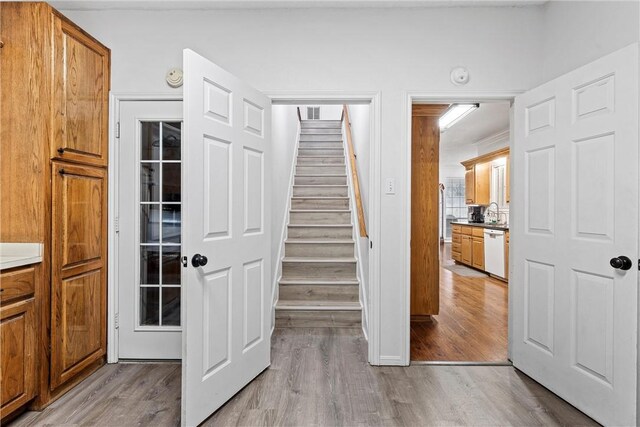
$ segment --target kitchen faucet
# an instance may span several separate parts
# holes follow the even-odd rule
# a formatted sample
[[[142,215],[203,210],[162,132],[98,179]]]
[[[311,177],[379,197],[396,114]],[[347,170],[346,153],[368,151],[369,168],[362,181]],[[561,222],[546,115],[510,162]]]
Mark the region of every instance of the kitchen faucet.
[[[499,206],[496,202],[492,202],[487,206],[486,211],[487,213],[493,204],[496,208],[496,223],[499,223],[500,221],[500,211]]]

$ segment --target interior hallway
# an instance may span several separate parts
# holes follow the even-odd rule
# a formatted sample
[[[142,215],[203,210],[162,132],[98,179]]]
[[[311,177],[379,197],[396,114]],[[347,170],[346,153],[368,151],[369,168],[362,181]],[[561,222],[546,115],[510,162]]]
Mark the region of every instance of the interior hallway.
[[[489,277],[467,277],[456,274],[443,267],[455,264],[451,257],[451,243],[440,244],[440,314],[429,320],[411,322],[411,361],[448,361],[507,362],[508,330],[508,286],[502,281]]]
[[[275,329],[272,340],[272,365],[205,422],[207,426],[226,425],[324,425],[474,425],[598,425],[589,418],[541,386],[511,367],[415,366],[403,367],[372,367],[366,361],[366,343],[359,329],[305,328]],[[179,426],[180,406],[180,364],[116,364],[105,366],[41,413],[26,412],[13,425],[17,426],[60,425],[126,426],[131,425]]]

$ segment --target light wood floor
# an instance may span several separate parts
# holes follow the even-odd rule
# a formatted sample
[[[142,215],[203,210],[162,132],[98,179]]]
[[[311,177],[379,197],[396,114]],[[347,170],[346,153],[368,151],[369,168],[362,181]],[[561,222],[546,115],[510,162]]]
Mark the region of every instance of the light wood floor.
[[[519,425],[523,426],[596,425],[593,421],[512,367],[413,366],[405,367],[371,367],[366,361],[366,343],[358,329],[293,329],[276,329],[272,339],[272,365],[204,423],[208,426],[225,426],[229,425],[350,426],[381,425],[390,426],[465,425],[472,426]],[[75,425],[112,426],[175,426],[179,424],[180,398],[180,364],[118,364],[105,366],[68,394],[40,413],[26,413],[13,424],[20,426]]]
[[[441,245],[440,262],[440,313],[429,321],[411,322],[411,361],[455,361],[498,362],[507,361],[508,288],[505,283],[489,277],[481,278],[460,276],[442,267],[454,264],[450,254],[451,243]]]

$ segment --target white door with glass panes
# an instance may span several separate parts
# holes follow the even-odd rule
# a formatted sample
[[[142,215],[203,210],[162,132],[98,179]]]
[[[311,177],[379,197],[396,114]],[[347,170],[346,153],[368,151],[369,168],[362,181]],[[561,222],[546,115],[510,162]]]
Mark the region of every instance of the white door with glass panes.
[[[118,195],[116,203],[117,235],[118,348],[119,359],[180,359],[182,355],[181,342],[182,336],[181,307],[182,299],[181,272],[182,188],[181,184],[182,142],[182,101],[121,101],[120,106],[120,137],[118,141],[117,183]]]

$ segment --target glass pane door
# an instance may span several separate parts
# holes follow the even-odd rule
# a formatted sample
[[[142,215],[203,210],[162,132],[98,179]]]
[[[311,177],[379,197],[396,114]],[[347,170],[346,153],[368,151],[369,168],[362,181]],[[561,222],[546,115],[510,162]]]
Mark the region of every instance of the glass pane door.
[[[139,217],[139,255],[139,308],[138,325],[145,327],[180,327],[181,265],[180,261],[181,253],[181,122],[143,121],[140,125],[140,132]]]

